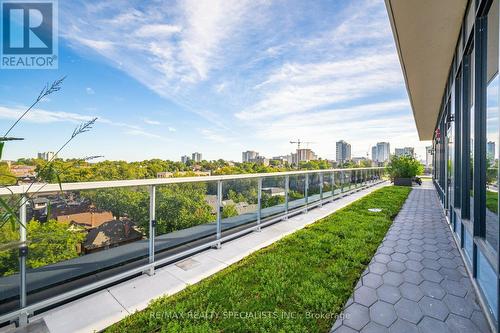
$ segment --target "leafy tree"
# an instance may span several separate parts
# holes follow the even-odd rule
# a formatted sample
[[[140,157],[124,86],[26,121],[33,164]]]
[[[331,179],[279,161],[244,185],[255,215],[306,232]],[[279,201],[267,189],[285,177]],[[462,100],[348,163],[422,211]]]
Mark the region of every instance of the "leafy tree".
[[[271,195],[267,193],[263,193],[261,198],[262,208],[265,208],[274,206],[285,203],[285,197],[283,196],[271,196]]]
[[[245,197],[240,191],[239,193],[232,189],[229,189],[227,197],[231,200],[236,203],[243,202],[247,199]]]
[[[82,243],[85,238],[85,233],[75,228],[70,228],[69,224],[51,220],[43,223],[33,220],[27,223],[28,250],[27,265],[28,268],[35,268],[44,266],[73,258],[78,256],[78,246]],[[18,253],[17,248],[6,251],[0,251],[0,276],[10,275],[18,272]],[[0,231],[0,244],[5,245],[19,240],[19,230],[13,229],[8,226],[4,226]]]
[[[387,170],[391,178],[391,179],[398,178],[412,178],[423,173],[424,169],[423,165],[412,156],[407,155],[397,156],[392,156],[389,164]]]
[[[205,201],[205,196],[207,192],[206,185],[202,183],[190,183],[186,184],[175,184],[156,187],[156,215],[157,225],[156,234],[162,234],[191,227],[196,225],[208,223],[213,220],[211,212],[213,208]],[[84,196],[88,199],[100,210],[110,211],[116,219],[129,218],[142,230],[146,236],[149,232],[149,192],[143,187],[136,188],[127,188],[109,189],[94,191],[82,192],[82,196]]]
[[[157,193],[156,197],[157,203],[156,207],[157,227],[157,234],[162,234],[191,227],[196,225],[205,224],[214,220],[211,206],[205,201],[206,189],[206,185],[202,183],[190,183],[188,184],[174,184],[157,188]],[[147,225],[144,229],[148,229]]]
[[[9,166],[5,163],[0,163],[0,184],[5,185],[12,185],[16,184],[17,180],[17,179],[12,173],[10,170]]]
[[[145,188],[117,188],[115,189],[109,189],[81,192],[82,197],[86,198],[99,209],[111,212],[113,216],[117,219],[128,217],[136,223],[148,223],[149,219],[149,194]]]
[[[222,216],[222,218],[226,218],[236,216],[238,216],[238,213],[235,205],[234,204],[230,204],[223,207]]]

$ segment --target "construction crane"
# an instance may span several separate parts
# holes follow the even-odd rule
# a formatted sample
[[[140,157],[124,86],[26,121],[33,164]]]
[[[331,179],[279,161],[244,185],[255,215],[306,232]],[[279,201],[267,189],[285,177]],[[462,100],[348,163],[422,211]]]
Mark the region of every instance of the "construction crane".
[[[305,144],[307,145],[315,143],[316,142],[304,141],[306,142],[299,140],[301,139],[297,139],[297,141],[290,141],[290,144],[297,144],[297,150],[300,150],[301,148],[301,144]]]

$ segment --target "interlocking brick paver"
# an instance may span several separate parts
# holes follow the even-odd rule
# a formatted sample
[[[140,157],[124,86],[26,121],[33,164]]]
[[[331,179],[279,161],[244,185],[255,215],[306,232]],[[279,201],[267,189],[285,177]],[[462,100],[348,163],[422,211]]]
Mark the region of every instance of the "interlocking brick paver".
[[[435,190],[431,187],[425,185],[421,188],[414,188],[389,230],[359,282],[353,295],[346,304],[343,314],[352,318],[337,321],[332,328],[332,332],[419,332],[430,332],[434,333],[447,332],[490,332],[485,316],[477,303],[476,296],[446,221]]]

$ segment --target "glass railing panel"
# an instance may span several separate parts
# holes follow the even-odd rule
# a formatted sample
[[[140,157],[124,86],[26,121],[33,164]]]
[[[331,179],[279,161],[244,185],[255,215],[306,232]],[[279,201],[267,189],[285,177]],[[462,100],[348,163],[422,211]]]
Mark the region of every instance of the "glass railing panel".
[[[337,171],[333,173],[334,181],[334,188],[333,186],[334,195],[337,195],[341,193],[342,191],[343,183],[342,173]]]
[[[342,171],[337,173],[338,177],[340,180],[340,186],[341,192],[345,192],[349,190],[349,182],[350,176],[346,171]]]
[[[363,185],[367,185],[369,182],[368,170],[362,170],[363,176]]]
[[[271,217],[280,215],[285,213],[286,209],[286,176],[274,176],[272,177],[264,177],[262,180],[261,209],[261,215],[262,219],[270,218]]]
[[[59,192],[31,196],[27,208],[27,236],[29,244],[27,259],[27,277],[28,305],[104,279],[148,263],[149,193],[147,186]]]
[[[212,242],[216,239],[218,200],[218,181],[210,182],[193,182],[163,185],[156,186],[155,211],[157,224],[156,228],[155,247],[156,259],[161,259],[176,253],[181,252],[202,244]],[[227,208],[226,212],[222,211],[221,217],[230,215]],[[229,189],[230,188],[226,188],[226,199]],[[221,190],[224,191],[224,185]]]
[[[0,227],[0,309],[0,315],[19,309],[20,305],[19,290],[20,283],[19,270],[19,248],[21,244],[19,242],[19,224],[7,222]]]
[[[258,201],[259,179],[255,178],[249,179],[226,180],[222,182],[222,231],[226,234],[233,232],[239,231],[250,226],[254,226],[257,220],[258,206]]]
[[[348,190],[351,190],[355,188],[356,186],[356,173],[353,171],[347,171],[343,174],[345,174],[346,181],[345,184]]]
[[[292,210],[301,207],[305,206],[306,201],[305,198],[305,175],[290,175],[289,180],[289,210]]]
[[[353,171],[354,175],[354,182],[355,188],[358,188],[362,186],[362,174],[361,170],[355,170]]]
[[[327,173],[324,173],[322,178],[323,182],[323,198],[327,198],[332,197],[333,194],[334,196],[335,187],[333,175],[332,171]]]
[[[308,188],[308,204],[311,204],[320,200],[321,194],[321,177],[319,173],[308,174],[308,181],[309,185]]]

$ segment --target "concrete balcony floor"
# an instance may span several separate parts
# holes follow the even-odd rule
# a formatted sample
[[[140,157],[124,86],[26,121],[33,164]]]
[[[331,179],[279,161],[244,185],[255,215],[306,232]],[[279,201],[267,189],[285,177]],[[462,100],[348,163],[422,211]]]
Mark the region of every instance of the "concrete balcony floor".
[[[445,332],[491,332],[484,314],[477,301],[476,295],[442,209],[436,192],[430,182],[424,182],[423,186],[414,188],[369,265],[364,272],[352,295],[345,305],[343,312],[332,328],[332,332],[422,332],[440,333]]]

